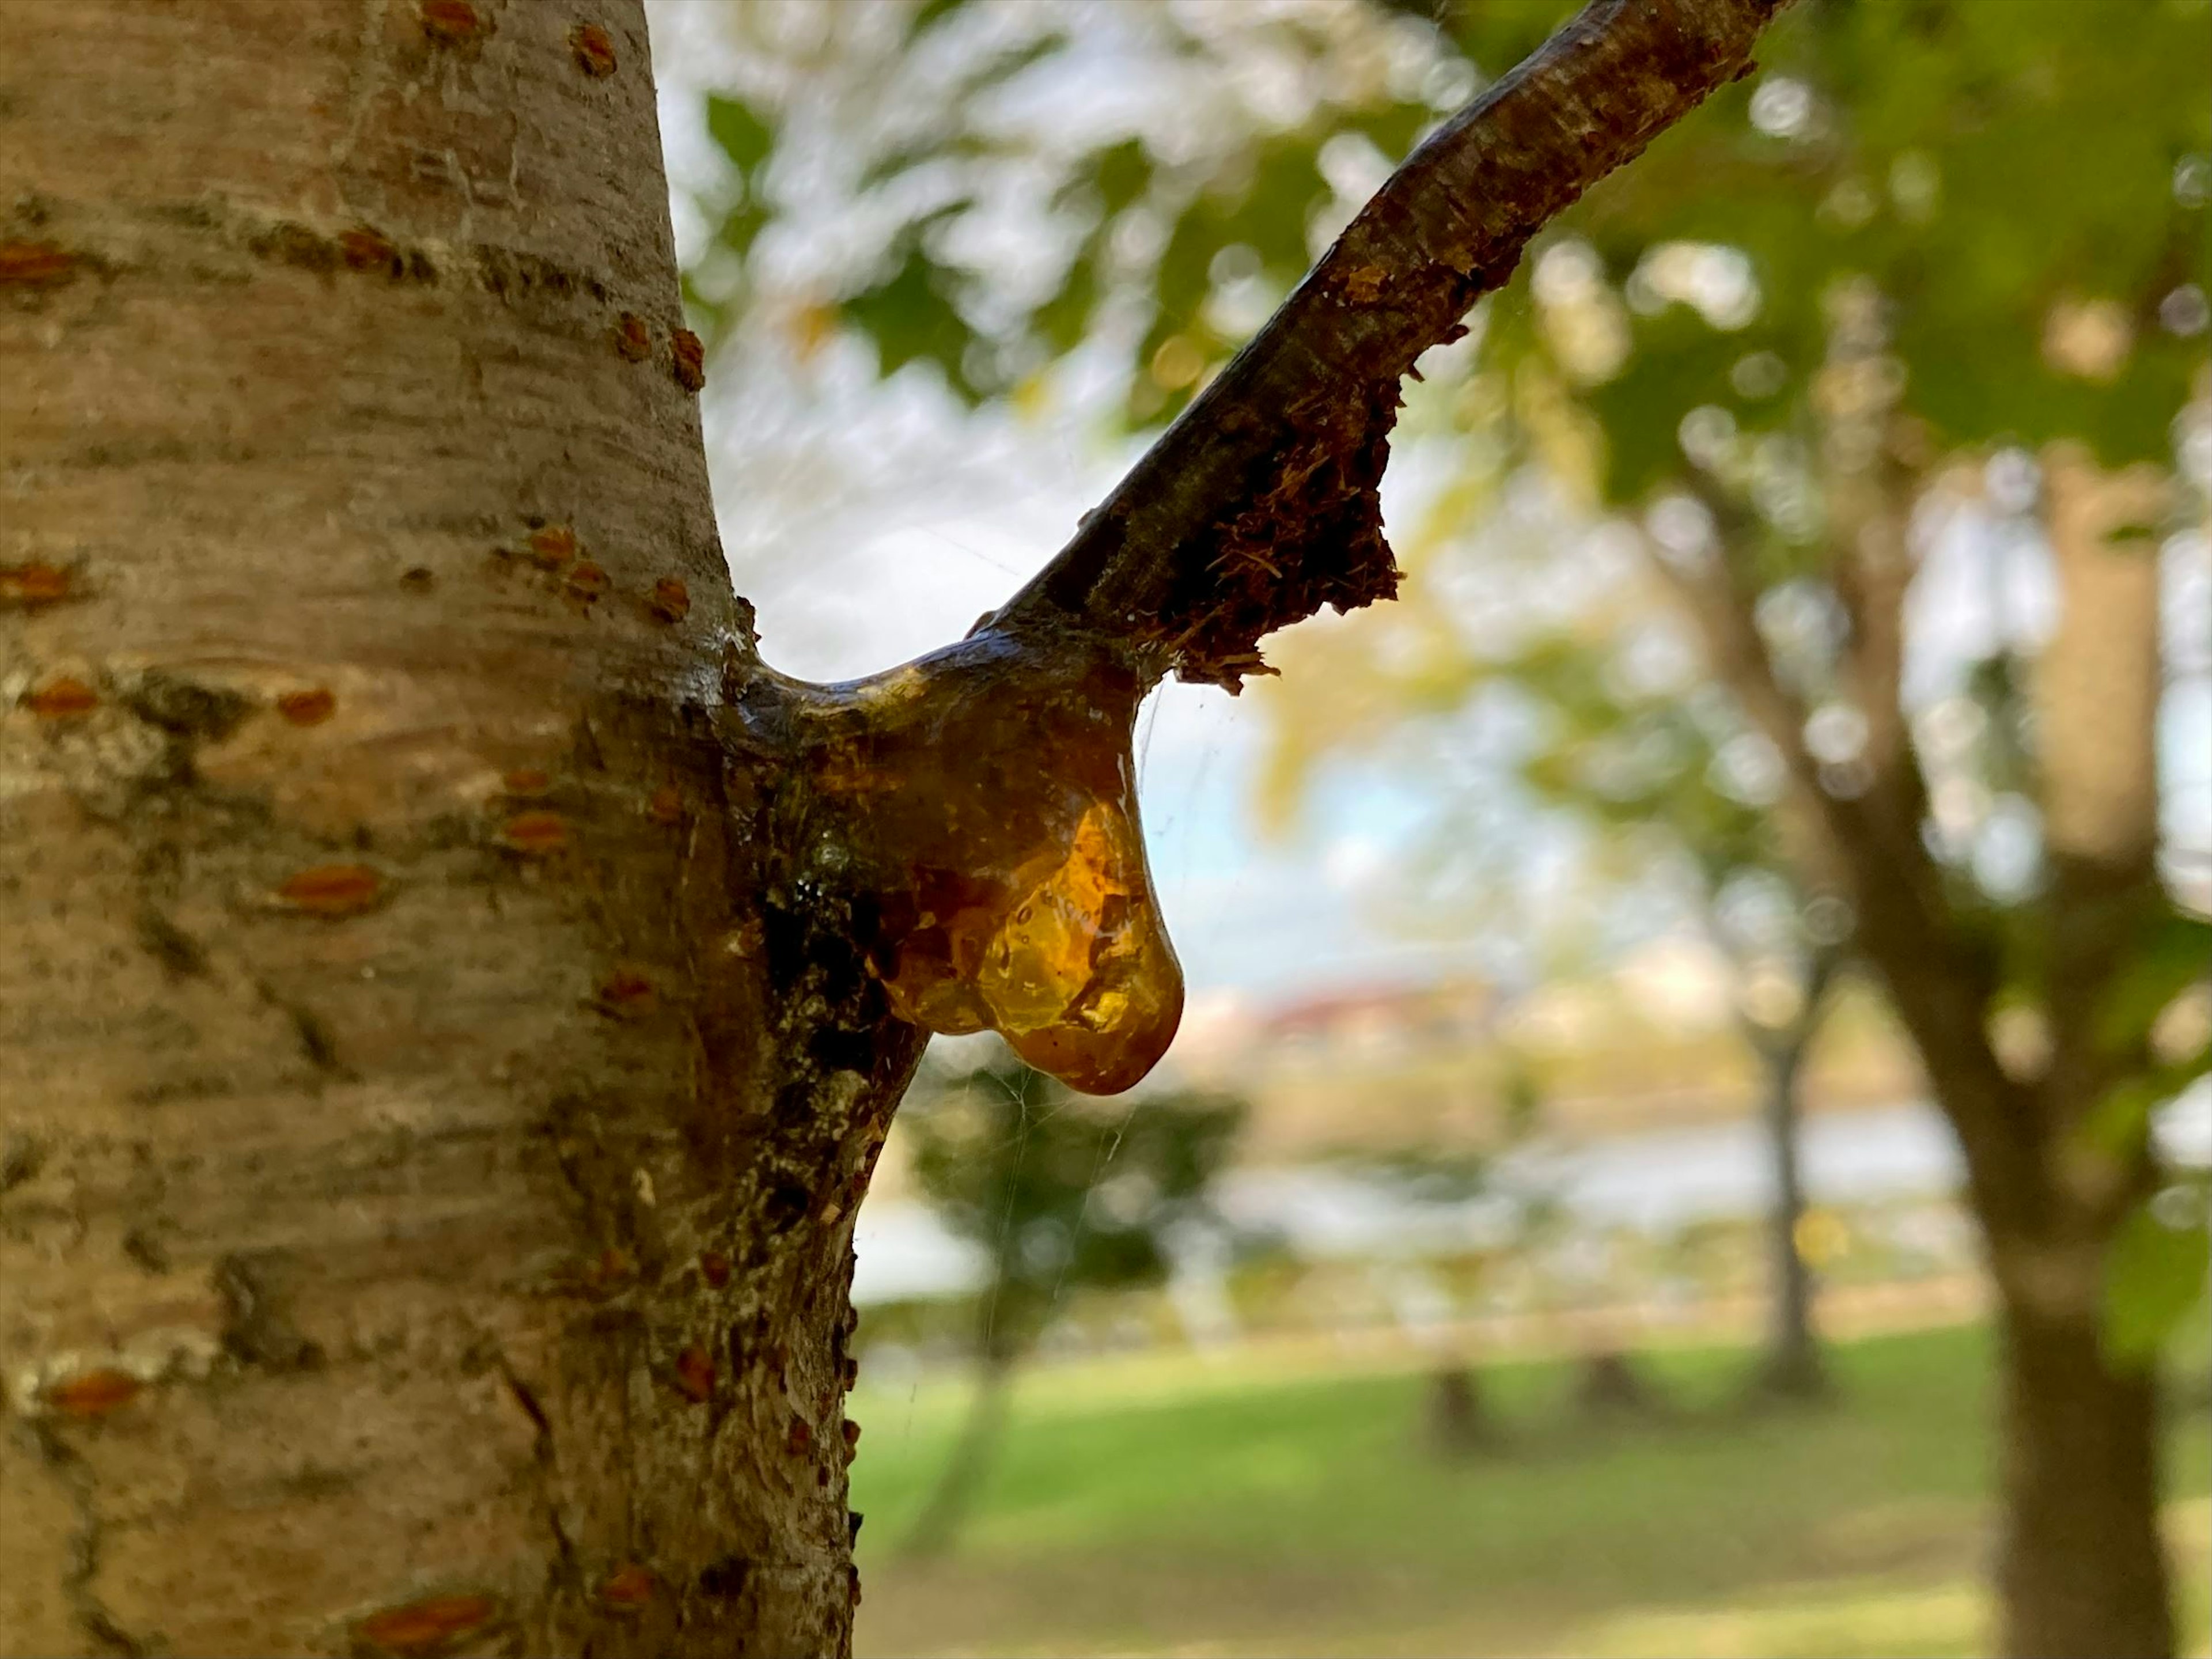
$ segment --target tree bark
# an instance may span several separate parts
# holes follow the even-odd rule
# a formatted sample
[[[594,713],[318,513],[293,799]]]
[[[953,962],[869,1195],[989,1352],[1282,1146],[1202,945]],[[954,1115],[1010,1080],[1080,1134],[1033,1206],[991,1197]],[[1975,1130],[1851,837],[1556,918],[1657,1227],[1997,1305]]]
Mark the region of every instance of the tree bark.
[[[2155,1379],[2118,1370],[2097,1346],[2104,1253],[2120,1219],[2157,1184],[2154,1153],[2146,1133],[2118,1152],[2079,1132],[2115,1086],[2148,1074],[2147,1033],[2117,1041],[2103,1024],[2133,949],[2170,905],[2158,879],[2154,729],[2159,638],[2154,564],[2144,529],[2162,510],[2167,483],[2153,468],[2106,475],[2084,452],[2057,446],[2047,457],[2046,523],[2063,589],[2060,624],[2036,667],[2036,695],[2045,716],[2037,758],[2050,869],[2046,891],[2019,924],[2037,937],[2044,963],[2035,983],[2051,1052],[2033,1065],[2008,1070],[1989,1036],[2006,976],[1987,921],[1958,905],[1962,874],[1941,866],[1918,834],[1927,790],[1908,750],[1875,761],[1865,788],[1829,789],[1802,738],[1806,712],[1765,651],[1740,570],[1710,580],[1673,573],[1719,672],[1786,763],[1796,811],[1819,836],[1805,875],[1839,881],[1856,910],[1855,951],[1880,974],[1964,1153],[1967,1187],[2002,1309],[2006,1540],[1999,1576],[2003,1651],[2011,1656],[2168,1655],[2174,1646],[2166,1568],[2159,1544]],[[1858,688],[1887,684],[1893,621],[1850,641],[1870,655],[1850,677]],[[1896,711],[1875,710],[1875,730],[1898,724]],[[1724,523],[1738,511],[1708,492]]]
[[[72,3],[15,8],[0,79],[0,1647],[14,1651],[837,1652],[848,1646],[852,1592],[842,1412],[852,1204],[921,1036],[887,1016],[836,915],[793,907],[772,811],[781,774],[717,735],[720,659],[747,641],[715,538],[679,305],[641,6],[307,1],[228,6]]]
[[[2066,1317],[2008,1305],[2002,1316],[2004,1537],[1999,1575],[2002,1604],[2002,1651],[2015,1659],[2155,1659],[2175,1650],[2164,1550],[2159,1530],[2156,1370],[2118,1375],[2100,1350],[2094,1310]]]
[[[1805,1206],[1800,1151],[1802,1063],[1809,1036],[1809,1024],[1788,1040],[1761,1049],[1765,1089],[1765,1112],[1775,1188],[1768,1212],[1769,1250],[1774,1277],[1768,1350],[1757,1382],[1763,1392],[1793,1398],[1813,1398],[1826,1392],[1827,1379],[1813,1322],[1813,1273],[1802,1251],[1798,1235]]]
[[[1072,550],[988,637],[858,687],[805,688],[763,670],[715,542],[695,404],[702,365],[681,323],[641,0],[292,0],[290,4],[18,0],[0,74],[0,1643],[21,1651],[844,1653],[856,1594],[845,1492],[851,1218],[929,1018],[977,1021],[1044,996],[1072,944],[1156,963],[1024,1035],[1067,1074],[1117,1086],[1132,1065],[1102,1006],[1131,1011],[1136,1062],[1172,1030],[1174,1005],[1126,798],[1128,709],[1166,666],[1229,678],[1262,632],[1388,590],[1372,501],[1397,380],[1554,211],[1733,75],[1778,0],[1606,0],[1418,155],[1262,341],[1107,509],[1112,547]],[[1030,952],[995,993],[974,982],[969,917]],[[1035,896],[1079,890],[1100,914],[1033,913],[982,876],[1014,856]],[[1291,390],[1287,425],[1249,410]],[[1314,530],[1367,526],[1331,553]]]

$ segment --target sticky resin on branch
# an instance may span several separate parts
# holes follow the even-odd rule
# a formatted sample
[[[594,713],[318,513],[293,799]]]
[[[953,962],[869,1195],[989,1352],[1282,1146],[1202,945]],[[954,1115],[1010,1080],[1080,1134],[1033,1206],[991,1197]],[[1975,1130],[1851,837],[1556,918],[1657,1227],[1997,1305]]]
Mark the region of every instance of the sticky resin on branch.
[[[935,1032],[957,1035],[994,1029],[1028,1062],[1085,1093],[1115,1093],[1140,1081],[1166,1050],[1180,1020],[1182,975],[1150,883],[1135,793],[1132,732],[1143,683],[1109,655],[1058,640],[1036,645],[987,631],[879,676],[823,688],[763,675],[738,698],[748,726],[775,725],[794,756],[806,836],[830,845],[838,886],[870,901],[855,906],[856,931],[896,1016]]]

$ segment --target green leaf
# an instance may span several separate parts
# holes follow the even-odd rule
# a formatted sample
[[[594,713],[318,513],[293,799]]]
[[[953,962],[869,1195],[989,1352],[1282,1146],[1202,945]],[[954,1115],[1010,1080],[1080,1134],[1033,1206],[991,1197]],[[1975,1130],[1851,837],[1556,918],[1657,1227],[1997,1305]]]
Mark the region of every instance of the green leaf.
[[[2197,1053],[2175,1063],[2128,1078],[2113,1085],[2081,1119],[2075,1133],[2083,1146],[2118,1159],[2131,1158],[2142,1146],[2154,1112],[2212,1072],[2212,1044],[2208,1044]]]
[[[2118,1364],[2138,1368],[2147,1365],[2185,1314],[2204,1293],[2212,1249],[2201,1202],[2192,1224],[2172,1225],[2148,1203],[2131,1211],[2115,1236],[2107,1256],[2103,1338],[2107,1354]]]
[[[749,253],[751,244],[769,222],[769,213],[750,193],[747,199],[726,215],[716,229],[715,239],[719,245],[741,258]]]
[[[1141,140],[1131,137],[1099,152],[1092,164],[1092,182],[1107,216],[1115,215],[1138,199],[1150,185],[1152,175],[1152,162]]]
[[[2146,939],[2107,988],[2096,1012],[2094,1031],[2099,1045],[2107,1052],[2122,1052],[2142,1042],[2161,1012],[2189,986],[2212,975],[2212,922],[2169,909],[2153,924]]]
[[[1095,236],[1076,256],[1058,293],[1040,306],[1030,319],[1030,328],[1056,357],[1066,355],[1085,337],[1101,297]]]
[[[741,99],[716,92],[707,96],[707,119],[710,137],[750,183],[754,171],[771,151],[775,142],[775,130]]]
[[[963,368],[967,353],[976,337],[955,304],[956,276],[931,258],[918,243],[910,243],[890,277],[842,301],[840,309],[844,318],[870,337],[878,346],[880,372],[887,377],[916,360],[937,363],[955,391],[971,404],[981,396]]]
[[[2082,1146],[2118,1161],[2132,1158],[2142,1146],[2154,1109],[2172,1094],[2156,1077],[2134,1077],[2112,1086],[2081,1119],[2075,1135]]]
[[[965,0],[925,0],[909,20],[907,31],[908,39],[911,40],[921,34],[942,18],[958,9],[965,3]]]

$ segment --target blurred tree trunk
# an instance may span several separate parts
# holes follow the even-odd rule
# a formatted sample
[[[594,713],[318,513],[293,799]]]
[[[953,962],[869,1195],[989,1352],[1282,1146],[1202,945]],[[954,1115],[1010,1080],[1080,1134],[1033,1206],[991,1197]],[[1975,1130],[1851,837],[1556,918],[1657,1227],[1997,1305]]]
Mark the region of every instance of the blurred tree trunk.
[[[1767,1218],[1772,1285],[1768,1349],[1757,1381],[1765,1392],[1789,1397],[1809,1399],[1826,1391],[1827,1380],[1812,1320],[1814,1289],[1811,1269],[1801,1249],[1800,1227],[1805,1207],[1799,1143],[1802,1042],[1776,1048],[1765,1054],[1765,1117],[1775,1187]]]
[[[1808,964],[1798,1016],[1781,1030],[1751,1025],[1747,1036],[1760,1060],[1764,1090],[1763,1114],[1774,1184],[1767,1221],[1771,1291],[1768,1347],[1754,1383],[1760,1392],[1785,1398],[1814,1399],[1829,1392],[1830,1381],[1814,1323],[1814,1275],[1801,1249],[1800,1225],[1806,1208],[1801,1149],[1802,1066],[1816,1032],[1838,961],[1832,951],[1819,950]]]
[[[756,814],[775,775],[725,748],[707,714],[725,643],[747,635],[717,544],[681,320],[642,5],[599,0],[589,34],[568,8],[494,0],[217,5],[77,0],[10,9],[0,111],[0,1651],[838,1653],[852,1602],[842,1416],[850,1202],[921,1037],[866,1010],[852,945],[801,936],[775,982],[762,969],[762,914],[777,873]]]
[[[2033,667],[2036,757],[2049,877],[2035,913],[2041,963],[2025,1042],[1999,1047],[1992,1028],[2014,985],[1984,921],[1954,896],[1965,877],[1938,864],[1921,837],[1928,801],[1896,708],[1904,586],[1898,565],[1909,480],[1874,493],[1889,527],[1877,535],[1841,514],[1835,556],[1852,623],[1850,665],[1872,731],[1865,775],[1838,781],[1807,752],[1803,710],[1768,656],[1736,572],[1704,579],[1672,573],[1704,631],[1713,661],[1790,768],[1796,816],[1814,835],[1803,853],[1808,876],[1841,882],[1857,915],[1856,948],[1882,978],[1960,1145],[1999,1303],[2004,1536],[1999,1576],[2003,1651],[2024,1659],[2169,1655],[2175,1643],[2159,1516],[2156,1374],[2118,1365],[2100,1346],[2106,1254],[2119,1223],[2155,1185],[2157,1169],[2146,1122],[2093,1138],[2083,1128],[2118,1086],[2150,1073],[2147,1020],[2123,1033],[2111,1023],[2115,996],[2136,950],[2172,908],[2156,873],[2155,717],[2160,669],[2155,526],[2170,487],[2154,468],[2106,473],[2082,451],[2057,445],[2045,454],[2045,522],[2062,590],[2058,627]],[[1884,440],[1863,447],[1886,468]]]
[[[2003,1571],[2008,1650],[2025,1656],[2166,1654],[2174,1644],[2166,1559],[2159,1526],[2158,1376],[2154,1363],[2121,1370],[2100,1344],[2106,1255],[2118,1225],[2156,1182],[2147,1121],[2119,1155],[2083,1133],[2115,1087],[2148,1069],[2147,1018],[2130,1030],[2114,1023],[2115,996],[2148,932],[2171,907],[2158,878],[2157,710],[2162,684],[2156,528],[2172,500],[2169,480],[2148,465],[2110,473],[2079,447],[2056,444],[2045,452],[2044,520],[2059,580],[2059,624],[2034,665],[2031,697],[2049,882],[2045,1052],[2014,1056],[2007,1127],[2033,1152],[2036,1182],[2002,1208],[1987,1205],[2003,1322],[2009,1534]]]
[[[1430,1373],[1426,1396],[1428,1443],[1449,1456],[1465,1457],[1499,1449],[1504,1437],[1476,1369],[1460,1358],[1452,1357]]]
[[[979,1357],[974,1389],[958,1441],[902,1545],[903,1553],[920,1559],[951,1553],[990,1467],[1003,1433],[1018,1356],[987,1340]]]
[[[2003,1483],[2007,1501],[2007,1528],[2000,1571],[2004,1651],[2045,1659],[2167,1654],[2174,1648],[2164,1547],[2159,1531],[2158,1401],[2154,1370],[2119,1374],[2100,1349],[2100,1322],[2094,1312],[2057,1313],[2008,1293],[2000,1322],[2003,1358]]]

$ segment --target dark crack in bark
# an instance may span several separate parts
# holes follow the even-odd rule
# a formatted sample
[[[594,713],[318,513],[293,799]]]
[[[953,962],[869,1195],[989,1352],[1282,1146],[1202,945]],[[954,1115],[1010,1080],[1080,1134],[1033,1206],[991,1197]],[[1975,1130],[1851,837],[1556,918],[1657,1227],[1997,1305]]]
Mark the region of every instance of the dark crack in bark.
[[[79,1524],[70,1544],[70,1565],[64,1586],[74,1618],[88,1639],[88,1651],[135,1658],[149,1651],[148,1644],[131,1635],[114,1619],[98,1594],[94,1582],[99,1573],[105,1527],[97,1500],[96,1479],[89,1465],[56,1426],[43,1423],[33,1425],[41,1455],[69,1495]]]

